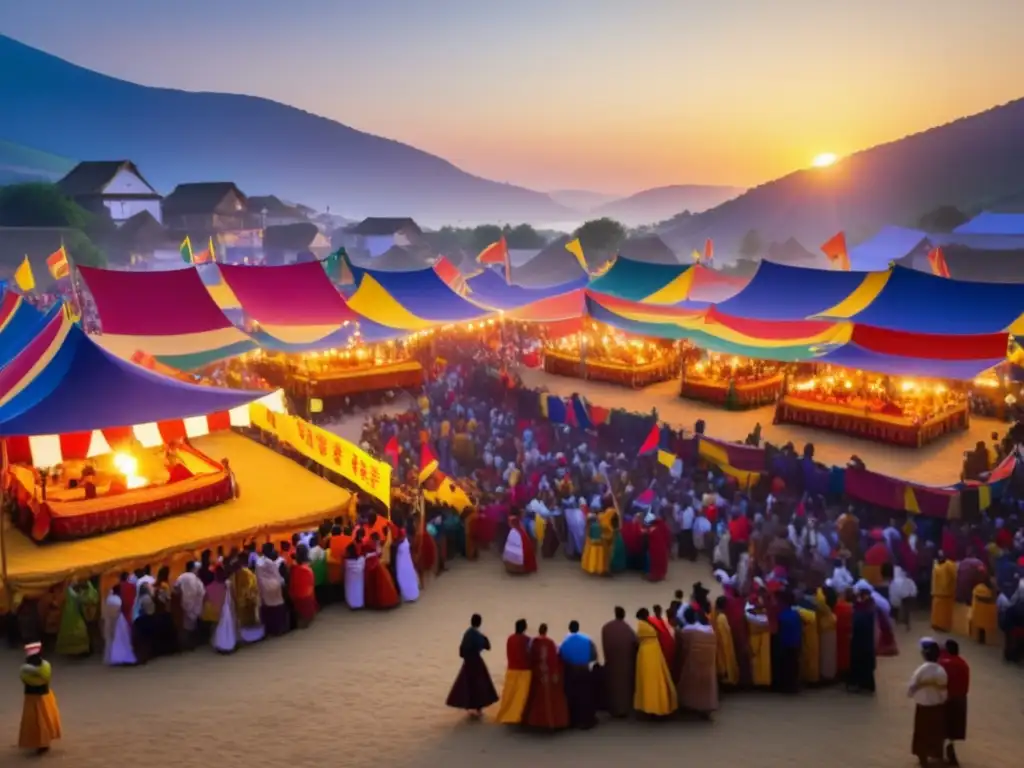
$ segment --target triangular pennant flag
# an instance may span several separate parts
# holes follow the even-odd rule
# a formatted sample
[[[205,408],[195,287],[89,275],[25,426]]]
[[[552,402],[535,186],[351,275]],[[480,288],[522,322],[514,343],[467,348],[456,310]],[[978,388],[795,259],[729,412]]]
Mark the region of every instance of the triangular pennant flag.
[[[21,263],[14,272],[14,279],[17,285],[22,292],[29,292],[34,290],[36,285],[31,265],[27,255],[26,255]]]
[[[392,436],[384,448],[384,452],[393,466],[397,467],[400,451],[401,453],[401,448],[396,436]]]
[[[713,262],[714,254],[714,247],[712,238],[707,238],[704,246],[703,263],[709,265]]]
[[[582,246],[579,238],[576,238],[565,244],[565,249],[571,253],[576,259],[584,273],[589,274],[589,271]]]
[[[675,465],[676,457],[673,453],[659,449],[657,452],[657,457],[658,463],[667,468],[670,469]]]
[[[845,233],[841,231],[820,246],[821,251],[825,254],[827,258],[841,270],[846,271],[850,271],[850,264],[846,242]]]
[[[928,261],[933,275],[945,278],[951,277],[942,249],[939,247],[934,247],[928,254]]]
[[[46,261],[49,270],[54,280],[59,280],[70,276],[70,267],[66,251],[63,243],[59,249],[48,257]]]
[[[639,455],[643,455],[650,454],[657,450],[660,444],[660,428],[658,422],[652,426],[651,430],[638,451]]]
[[[183,261],[187,264],[193,264],[194,262],[192,247],[189,236],[186,235],[179,248],[179,253]]]
[[[435,473],[439,466],[439,462],[428,444],[424,443],[421,448],[421,459],[418,477],[419,484],[421,485]]]

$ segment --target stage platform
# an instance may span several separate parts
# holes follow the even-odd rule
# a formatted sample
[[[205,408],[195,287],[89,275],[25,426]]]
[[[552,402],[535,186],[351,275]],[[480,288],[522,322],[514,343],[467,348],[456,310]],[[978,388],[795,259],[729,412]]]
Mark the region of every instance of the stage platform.
[[[39,545],[9,524],[4,533],[7,557],[7,576],[11,586],[27,593],[43,590],[70,577],[102,574],[112,569],[132,569],[147,564],[157,565],[174,555],[221,545],[228,547],[240,545],[245,539],[272,534],[290,534],[306,526],[312,526],[340,514],[350,497],[349,493],[303,468],[293,461],[254,441],[232,432],[219,432],[192,441],[199,450],[217,460],[228,458],[240,489],[240,498],[200,511],[184,514],[90,539]]]
[[[629,391],[612,385],[548,375],[541,371],[519,368],[518,372],[527,387],[542,388],[566,398],[576,391],[598,406],[645,412],[656,406],[661,419],[677,428],[682,427],[692,432],[696,419],[704,419],[708,436],[728,441],[743,441],[756,423],[761,423],[763,439],[779,446],[792,441],[799,451],[806,442],[814,443],[816,460],[829,465],[845,465],[853,453],[858,455],[870,469],[925,485],[944,486],[959,482],[965,450],[972,449],[978,441],[990,442],[991,432],[1004,433],[1009,425],[998,420],[972,416],[969,428],[943,437],[921,448],[901,448],[805,427],[773,424],[775,405],[738,412],[680,399],[678,381],[672,381],[648,387],[642,393]]]

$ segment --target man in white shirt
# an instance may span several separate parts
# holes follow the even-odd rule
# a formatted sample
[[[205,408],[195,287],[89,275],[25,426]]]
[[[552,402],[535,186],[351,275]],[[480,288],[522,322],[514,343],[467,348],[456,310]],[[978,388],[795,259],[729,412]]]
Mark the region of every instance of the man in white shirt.
[[[701,514],[696,516],[693,522],[692,539],[696,553],[701,553],[712,550],[713,540],[713,527],[710,521],[705,515]]]
[[[695,517],[695,512],[691,504],[687,504],[683,509],[681,504],[674,504],[673,515],[678,528],[678,556],[692,562],[696,560],[696,551],[693,538],[693,529]]]

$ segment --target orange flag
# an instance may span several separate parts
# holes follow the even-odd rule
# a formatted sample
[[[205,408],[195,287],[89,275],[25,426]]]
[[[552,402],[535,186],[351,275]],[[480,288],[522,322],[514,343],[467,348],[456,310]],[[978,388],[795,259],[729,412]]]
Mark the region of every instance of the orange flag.
[[[66,251],[63,243],[59,249],[46,258],[46,262],[49,270],[55,281],[70,276],[70,267]]]
[[[937,276],[947,278],[951,277],[944,255],[940,247],[934,247],[928,254],[928,260],[932,273]]]
[[[510,264],[507,244],[504,236],[501,236],[499,240],[483,249],[477,256],[476,261],[480,264],[499,264],[504,266],[506,282],[510,282]]]
[[[428,444],[424,443],[421,448],[421,462],[418,476],[419,484],[422,485],[426,480],[430,478],[438,468],[439,462]]]
[[[714,249],[713,241],[711,238],[707,238],[704,245],[704,251],[702,263],[709,265],[713,263]]]
[[[839,269],[846,271],[850,271],[850,264],[845,235],[844,232],[839,232],[819,247],[832,263],[836,264]]]

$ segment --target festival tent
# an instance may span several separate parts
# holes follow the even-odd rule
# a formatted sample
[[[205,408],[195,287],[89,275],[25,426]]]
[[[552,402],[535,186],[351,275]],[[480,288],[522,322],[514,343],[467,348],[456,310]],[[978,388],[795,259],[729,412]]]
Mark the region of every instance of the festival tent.
[[[1024,328],[1024,285],[970,282],[941,277],[895,265],[884,280],[877,280],[869,286],[866,280],[863,289],[840,304],[817,314],[823,317],[847,319],[875,327],[919,333],[958,334],[986,334],[1000,331],[1021,332]]]
[[[884,508],[940,519],[959,519],[961,515],[961,495],[959,489],[930,487],[910,482],[864,469],[846,467],[844,474],[844,487],[847,497]]]
[[[235,323],[239,325],[242,318],[242,308],[240,302],[229,286],[225,282],[217,263],[203,263],[195,267],[201,279],[217,306]]]
[[[319,262],[314,261],[281,266],[259,266],[221,265],[220,270],[225,281],[237,297],[248,318],[258,323],[261,330],[278,340],[290,344],[305,344],[316,342],[337,332],[344,326],[358,319],[334,286]]]
[[[31,446],[33,455],[38,461],[38,452],[48,451],[55,459],[65,435],[84,442],[93,456],[99,453],[93,431],[129,427],[144,445],[154,446],[189,433],[196,420],[207,420],[207,415],[227,411],[230,424],[247,417],[233,411],[256,400],[268,393],[199,386],[163,376],[123,359],[99,346],[63,312],[56,313],[35,338],[0,372],[0,437],[28,436],[39,444]],[[186,433],[165,436],[165,432],[182,430]]]
[[[953,234],[1017,235],[1024,235],[1024,213],[1000,213],[987,211],[981,213],[969,221],[956,228]]]
[[[635,260],[621,254],[605,274],[591,281],[589,291],[631,301],[658,304],[673,304],[686,298],[692,278],[689,274],[693,267],[690,265],[658,263]],[[671,293],[674,300],[664,301],[659,300],[659,294],[664,295]],[[665,290],[680,282],[686,282],[683,286]],[[682,299],[676,297],[681,291]]]
[[[467,281],[468,295],[476,304],[495,310],[508,311],[533,304],[539,301],[565,295],[586,287],[588,278],[582,277],[568,283],[538,288],[527,288],[516,285],[509,285],[499,273],[491,270],[485,270]]]
[[[907,257],[927,243],[928,235],[922,231],[894,226],[886,226],[873,237],[852,248],[849,253],[850,268],[860,271],[882,271],[888,269],[891,262]]]
[[[93,297],[103,330],[97,341],[112,352],[126,359],[139,350],[145,351],[173,368],[190,370],[255,349],[256,343],[228,319],[211,296],[196,270],[191,268],[154,272],[118,271],[86,267],[78,268]]]
[[[387,328],[409,332],[424,330],[443,324],[472,321],[488,315],[490,311],[455,293],[437,274],[431,267],[413,272],[363,272],[357,289],[348,300],[348,306],[360,316]]]
[[[1005,361],[1007,352],[1007,334],[1001,333],[965,335],[915,333],[882,329],[855,323],[847,343],[824,354],[818,360],[847,368],[885,374],[959,380],[971,380]]]
[[[743,289],[716,306],[723,313],[730,316],[765,320],[799,320],[826,314],[849,297],[866,289],[873,295],[878,294],[874,287],[877,282],[883,281],[887,273],[872,273],[816,269],[788,266],[762,260],[754,275]]]
[[[822,356],[835,346],[846,343],[852,330],[852,324],[811,320],[773,321],[752,321],[725,315],[712,308],[702,310],[653,306],[620,300],[587,292],[587,312],[590,317],[625,332],[641,336],[674,340],[686,339],[703,348],[714,352],[787,362],[809,360]]]
[[[1024,283],[1024,238],[1020,238],[1016,249],[985,249],[953,243],[941,246],[945,262],[952,278],[956,280],[987,282],[1003,282]],[[912,254],[896,263],[900,266],[930,273],[931,269],[926,252]]]
[[[41,328],[44,323],[44,314],[28,303],[21,295],[7,290],[0,301],[0,369],[12,360],[24,346]],[[53,311],[61,311],[59,304]]]
[[[565,247],[572,239],[568,236],[563,236],[551,242],[537,254],[521,265],[516,263],[510,253],[511,273],[511,283],[525,287],[538,288],[569,283],[587,276],[577,260]]]
[[[445,256],[440,256],[432,267],[444,283],[449,286],[452,290],[464,296],[467,288],[467,282],[466,278],[456,265]]]

